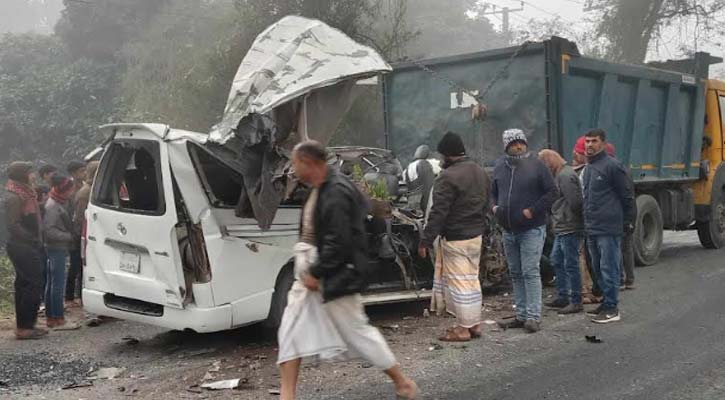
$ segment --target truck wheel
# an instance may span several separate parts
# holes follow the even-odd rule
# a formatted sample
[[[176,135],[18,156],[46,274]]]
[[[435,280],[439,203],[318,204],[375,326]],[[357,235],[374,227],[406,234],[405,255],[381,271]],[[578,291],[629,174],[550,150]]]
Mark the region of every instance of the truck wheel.
[[[263,328],[270,334],[276,334],[281,322],[282,317],[287,304],[288,294],[294,282],[294,268],[290,265],[286,265],[281,271],[277,279],[268,317],[263,323]]]
[[[711,204],[710,220],[706,221],[701,221],[697,222],[697,229],[700,242],[706,249],[717,249],[722,248],[725,244],[725,197],[723,194],[723,187],[718,190],[713,190]]]
[[[637,216],[634,235],[634,248],[635,260],[637,264],[646,266],[656,264],[660,253],[663,237],[663,217],[658,204],[654,197],[647,195],[641,195],[636,198]]]

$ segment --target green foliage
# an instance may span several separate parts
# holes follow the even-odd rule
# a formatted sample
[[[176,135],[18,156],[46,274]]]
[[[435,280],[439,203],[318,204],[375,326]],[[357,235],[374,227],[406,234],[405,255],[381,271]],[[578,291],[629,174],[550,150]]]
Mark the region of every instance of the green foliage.
[[[126,120],[166,123],[177,128],[207,132],[212,125],[220,120],[234,75],[244,54],[251,44],[253,37],[244,37],[238,28],[240,15],[228,1],[204,2],[190,2],[183,0],[175,0],[162,10],[158,17],[140,34],[141,39],[128,43],[123,50],[123,56],[128,69],[122,83],[123,103],[122,112]]]
[[[115,61],[121,48],[152,21],[161,8],[166,4],[168,0],[110,0],[72,1],[64,0],[65,9],[55,28],[56,33],[68,47],[70,54],[75,58],[88,58],[101,61]]]
[[[32,34],[4,35],[0,40],[0,158],[6,162],[13,159],[43,160],[57,162],[78,157],[94,146],[96,126],[108,121],[114,100],[113,88],[115,84],[117,70],[113,64],[95,62],[85,59],[73,60],[57,37]]]
[[[369,193],[371,198],[381,200],[389,200],[391,199],[386,182],[382,178],[375,183],[375,184],[370,187]]]
[[[14,280],[15,276],[14,269],[9,259],[5,256],[0,256],[0,317],[3,316],[12,315],[14,308]]]

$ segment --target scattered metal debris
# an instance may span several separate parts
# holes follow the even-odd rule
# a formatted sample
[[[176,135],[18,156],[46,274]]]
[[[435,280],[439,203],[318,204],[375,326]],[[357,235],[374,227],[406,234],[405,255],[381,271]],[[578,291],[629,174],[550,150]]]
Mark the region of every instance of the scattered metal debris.
[[[225,380],[207,383],[200,385],[200,387],[210,390],[219,390],[234,389],[238,387],[240,383],[241,379],[238,378],[236,379]]]
[[[592,335],[593,336],[588,335],[585,335],[585,338],[587,342],[592,343],[603,343],[603,341],[596,336]]]

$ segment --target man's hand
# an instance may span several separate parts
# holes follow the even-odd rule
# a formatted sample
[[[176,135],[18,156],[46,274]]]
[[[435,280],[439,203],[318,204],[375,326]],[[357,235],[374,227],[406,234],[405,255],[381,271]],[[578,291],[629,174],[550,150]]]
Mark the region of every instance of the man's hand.
[[[306,273],[302,275],[302,282],[303,284],[308,290],[313,291],[318,291],[319,289],[319,283],[320,283],[319,279],[318,279],[307,273]]]
[[[419,257],[424,259],[427,258],[428,250],[425,246],[419,246],[418,249],[418,253]]]
[[[635,225],[631,223],[627,223],[624,227],[624,231],[626,234],[630,234],[634,233],[635,229]]]
[[[495,216],[496,213],[499,208],[499,207],[500,206],[496,205],[492,207],[492,212]]]
[[[533,214],[532,210],[527,208],[523,210],[523,215],[524,215],[526,219],[533,219]]]

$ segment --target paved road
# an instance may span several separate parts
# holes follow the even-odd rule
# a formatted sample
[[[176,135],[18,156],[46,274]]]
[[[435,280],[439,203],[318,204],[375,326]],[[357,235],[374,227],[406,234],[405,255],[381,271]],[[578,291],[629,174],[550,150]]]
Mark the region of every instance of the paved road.
[[[602,326],[592,324],[584,315],[561,317],[549,312],[544,321],[544,331],[531,335],[514,331],[504,332],[489,331],[483,339],[457,351],[444,351],[439,360],[417,366],[413,373],[426,393],[425,399],[669,399],[725,399],[725,251],[707,251],[702,249],[693,233],[668,234],[661,261],[655,266],[637,269],[637,289],[623,293],[621,308],[623,322]],[[391,390],[383,378],[375,378],[351,388],[334,388],[327,386],[313,395],[311,386],[306,388],[306,398],[355,399],[389,398]],[[604,341],[600,345],[585,342],[584,335],[596,335]]]

